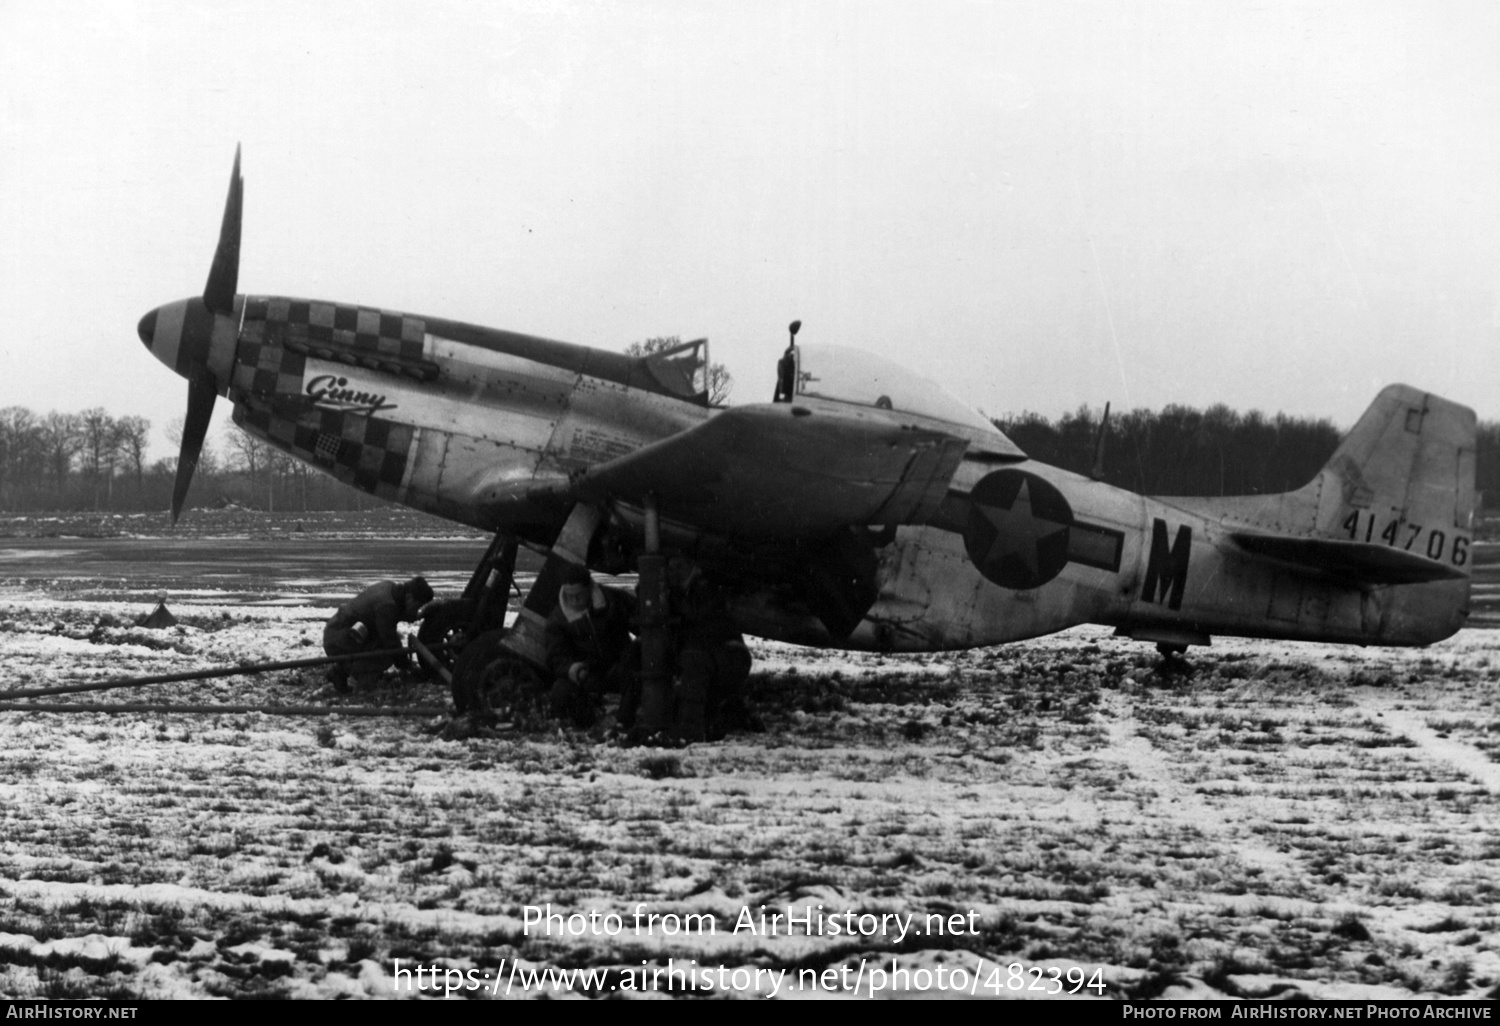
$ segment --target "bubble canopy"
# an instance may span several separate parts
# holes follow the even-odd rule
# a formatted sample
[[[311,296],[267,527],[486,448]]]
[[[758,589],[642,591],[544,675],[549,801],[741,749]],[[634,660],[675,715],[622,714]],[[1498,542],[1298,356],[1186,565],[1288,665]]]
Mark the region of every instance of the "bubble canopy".
[[[798,346],[797,395],[914,414],[993,434],[997,430],[983,415],[955,398],[938,385],[892,361],[852,347],[824,344]]]

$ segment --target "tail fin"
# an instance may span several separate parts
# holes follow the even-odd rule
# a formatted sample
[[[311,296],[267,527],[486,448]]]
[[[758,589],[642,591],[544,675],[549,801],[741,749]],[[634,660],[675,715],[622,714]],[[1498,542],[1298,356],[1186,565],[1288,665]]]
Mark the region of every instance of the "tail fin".
[[[1407,386],[1395,385],[1384,388],[1308,489],[1318,488],[1317,533],[1325,537],[1379,543],[1450,563],[1454,534],[1472,532],[1475,485],[1476,414],[1471,409]]]
[[[1246,581],[1257,579],[1256,566],[1265,572],[1266,626],[1287,637],[1367,644],[1424,645],[1449,637],[1467,621],[1472,578],[1472,525],[1475,496],[1476,416],[1470,409],[1407,386],[1392,385],[1382,391],[1316,477],[1300,490],[1275,495],[1161,500],[1218,521],[1228,541],[1251,559],[1242,572]],[[1244,629],[1244,622],[1231,618],[1232,628]]]
[[[1412,584],[1469,578],[1475,486],[1476,415],[1470,409],[1405,385],[1392,385],[1382,391],[1316,478],[1304,488],[1256,503],[1243,501],[1217,505],[1217,511],[1239,519],[1252,530],[1230,530],[1230,536],[1243,550],[1277,562],[1290,570],[1332,578],[1353,586]]]

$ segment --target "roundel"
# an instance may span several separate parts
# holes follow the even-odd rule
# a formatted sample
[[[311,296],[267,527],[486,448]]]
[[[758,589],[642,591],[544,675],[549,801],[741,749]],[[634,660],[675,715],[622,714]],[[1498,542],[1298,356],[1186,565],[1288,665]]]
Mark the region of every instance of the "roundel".
[[[1073,521],[1072,510],[1062,493],[1044,478],[1018,470],[1000,470],[987,475],[979,481],[970,494],[971,505],[963,538],[969,558],[987,579],[1005,588],[1020,590],[1035,588],[1056,577],[1068,562],[1069,528]]]

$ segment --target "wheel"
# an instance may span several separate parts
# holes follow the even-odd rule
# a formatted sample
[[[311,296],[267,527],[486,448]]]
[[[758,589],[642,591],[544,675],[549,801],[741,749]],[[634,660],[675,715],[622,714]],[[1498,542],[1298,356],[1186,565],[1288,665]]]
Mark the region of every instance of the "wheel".
[[[545,684],[542,676],[532,665],[504,647],[503,641],[508,632],[502,628],[483,633],[465,646],[454,665],[452,694],[457,713],[475,713],[486,719],[509,719],[528,718],[533,708],[545,700]]]
[[[460,598],[435,601],[428,606],[417,633],[417,638],[441,659],[446,659],[449,653],[438,646],[461,640],[474,614],[475,604],[469,600]],[[436,672],[422,660],[417,660],[425,680],[434,680],[437,676]]]

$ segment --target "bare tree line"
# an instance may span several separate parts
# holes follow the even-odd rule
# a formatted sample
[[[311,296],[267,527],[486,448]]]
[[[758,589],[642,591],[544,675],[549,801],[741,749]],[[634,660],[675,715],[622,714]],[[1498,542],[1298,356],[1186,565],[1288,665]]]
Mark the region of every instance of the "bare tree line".
[[[1311,481],[1332,455],[1345,433],[1327,419],[1308,419],[1251,411],[1243,414],[1219,404],[1203,410],[1172,404],[1159,412],[1139,410],[1111,418],[1104,442],[1103,481],[1147,495],[1252,495],[1294,490]],[[1100,423],[1098,412],[1083,407],[1054,421],[1031,412],[995,419],[994,424],[1033,458],[1085,475],[1093,470]],[[1500,507],[1500,422],[1480,422],[1477,445],[1477,485],[1486,508]]]
[[[0,509],[11,511],[60,510],[139,511],[168,509],[177,463],[175,456],[148,461],[147,453],[151,423],[139,416],[115,417],[97,406],[78,413],[51,411],[41,416],[22,406],[0,408]],[[384,504],[317,472],[238,428],[230,425],[216,438],[205,442],[191,492],[194,505],[208,506],[232,503],[269,510],[348,509]],[[182,422],[180,417],[166,427],[167,438],[175,445],[181,444]]]
[[[49,505],[113,507],[121,479],[134,482],[136,491],[143,490],[147,471],[145,456],[150,424],[144,418],[129,416],[116,419],[99,407],[76,413],[49,412],[41,416],[26,408],[17,406],[0,409],[0,505],[12,509]]]

